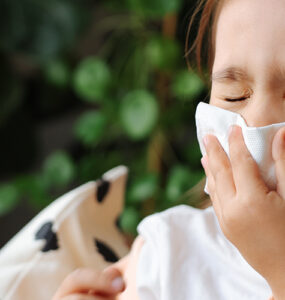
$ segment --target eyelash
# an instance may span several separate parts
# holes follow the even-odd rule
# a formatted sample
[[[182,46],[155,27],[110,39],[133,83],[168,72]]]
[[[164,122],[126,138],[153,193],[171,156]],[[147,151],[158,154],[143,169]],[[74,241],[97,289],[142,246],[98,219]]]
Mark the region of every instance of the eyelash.
[[[225,98],[225,100],[229,102],[242,101],[247,99],[249,97],[242,97],[240,98]]]

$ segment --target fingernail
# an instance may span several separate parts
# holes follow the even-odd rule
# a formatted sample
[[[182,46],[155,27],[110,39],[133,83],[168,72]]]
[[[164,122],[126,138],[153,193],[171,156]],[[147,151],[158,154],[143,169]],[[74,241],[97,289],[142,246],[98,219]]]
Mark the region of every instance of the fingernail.
[[[237,133],[238,128],[239,127],[235,125],[231,125],[229,129],[229,135],[231,135]]]
[[[204,157],[201,158],[201,163],[204,169],[205,169],[204,163],[203,160]]]
[[[229,129],[229,135],[235,134],[234,135],[238,133],[239,131],[240,126],[236,125],[231,125]]]
[[[209,139],[208,135],[207,135],[203,137],[203,142],[205,147],[207,147],[208,143],[209,143]]]
[[[229,135],[231,135],[233,131],[234,127],[234,125],[231,125],[229,129]]]
[[[274,138],[272,148],[272,154],[274,159],[276,160],[284,156],[285,142],[285,132],[283,128],[279,130]],[[276,140],[276,136],[278,137]]]
[[[203,156],[201,159],[201,163],[204,169],[206,168],[206,156]]]
[[[112,282],[112,288],[115,290],[121,290],[123,288],[124,284],[123,278],[121,277],[116,277]]]

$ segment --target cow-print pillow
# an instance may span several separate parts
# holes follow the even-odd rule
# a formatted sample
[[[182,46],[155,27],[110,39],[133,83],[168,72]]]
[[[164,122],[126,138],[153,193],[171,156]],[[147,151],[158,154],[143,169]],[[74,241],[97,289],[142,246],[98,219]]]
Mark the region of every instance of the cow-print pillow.
[[[118,221],[123,208],[128,169],[126,166],[118,166],[103,174],[101,178],[83,185],[58,198],[42,211],[21,230],[0,252],[0,299],[11,300],[50,300],[55,291],[64,278],[76,268],[89,267],[101,270],[110,264],[115,262],[128,253],[129,249],[120,230]]]

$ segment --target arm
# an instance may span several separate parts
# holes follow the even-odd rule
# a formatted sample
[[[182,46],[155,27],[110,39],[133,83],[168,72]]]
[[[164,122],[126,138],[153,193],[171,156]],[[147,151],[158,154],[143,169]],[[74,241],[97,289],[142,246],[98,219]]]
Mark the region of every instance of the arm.
[[[285,289],[282,281],[280,280],[276,280],[273,282],[269,282],[269,280],[267,280],[270,286],[272,291],[272,296],[267,300],[285,300]]]

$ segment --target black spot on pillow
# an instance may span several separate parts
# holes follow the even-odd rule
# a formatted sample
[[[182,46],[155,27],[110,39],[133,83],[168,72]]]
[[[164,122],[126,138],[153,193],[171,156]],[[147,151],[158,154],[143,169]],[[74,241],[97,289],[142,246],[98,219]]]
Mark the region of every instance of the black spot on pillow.
[[[45,243],[44,247],[40,250],[43,252],[47,252],[52,250],[56,250],[59,248],[58,243],[57,235],[52,230],[52,222],[48,222],[44,224],[43,224],[39,230],[37,232],[35,236],[36,240],[43,239],[47,242]]]
[[[99,240],[95,238],[94,240],[95,244],[96,247],[98,252],[104,257],[105,261],[110,262],[116,262],[120,259],[119,258],[115,253],[107,244],[102,241]]]
[[[110,182],[103,179],[98,179],[97,182],[97,191],[96,198],[99,203],[103,202],[103,201],[109,190],[110,186]]]

